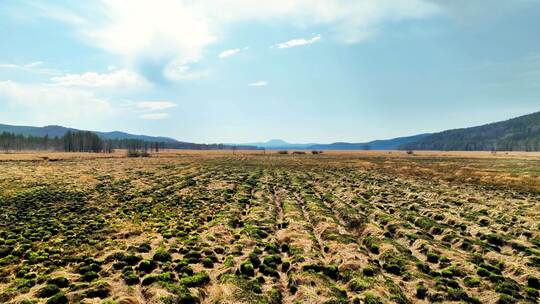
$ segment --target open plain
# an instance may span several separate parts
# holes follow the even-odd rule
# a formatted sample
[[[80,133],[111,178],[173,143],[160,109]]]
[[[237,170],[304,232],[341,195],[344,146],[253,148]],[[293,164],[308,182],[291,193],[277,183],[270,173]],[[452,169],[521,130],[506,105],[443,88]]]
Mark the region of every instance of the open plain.
[[[431,303],[538,303],[540,283],[540,153],[463,153],[422,152],[409,155],[404,152],[327,152],[318,155],[304,154],[286,155],[257,151],[168,151],[152,155],[148,158],[127,158],[120,151],[114,154],[24,153],[0,155],[0,303]]]

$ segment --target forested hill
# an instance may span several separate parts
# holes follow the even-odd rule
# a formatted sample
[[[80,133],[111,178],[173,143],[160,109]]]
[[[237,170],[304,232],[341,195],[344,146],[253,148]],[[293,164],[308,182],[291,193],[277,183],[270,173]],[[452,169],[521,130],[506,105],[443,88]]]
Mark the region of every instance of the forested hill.
[[[51,125],[42,127],[26,126],[20,126],[0,124],[0,133],[4,132],[27,136],[42,137],[47,136],[51,138],[64,136],[69,131],[82,131],[76,129],[55,125]],[[135,135],[123,132],[116,131],[110,132],[105,132],[91,131],[104,139],[114,139],[123,140],[127,139],[132,140],[140,140],[152,142],[158,142],[175,143],[178,142],[174,139],[166,137],[158,137],[142,135]]]
[[[19,126],[0,124],[0,148],[7,150],[11,149],[18,150],[24,149],[35,150],[51,148],[58,148],[63,144],[61,138],[69,132],[79,132],[85,130],[80,130],[54,125],[42,127],[24,126]],[[115,148],[124,148],[135,143],[139,146],[143,143],[158,143],[161,148],[172,149],[218,150],[223,149],[231,149],[233,146],[221,144],[202,144],[178,141],[172,138],[141,135],[135,135],[123,132],[116,131],[110,132],[104,132],[88,131],[97,135],[100,139],[112,143]],[[235,148],[249,150],[257,148],[251,146],[235,146]],[[44,143],[50,141],[48,144]]]
[[[531,114],[500,122],[492,123],[475,127],[450,130],[432,134],[418,141],[400,146],[401,149],[416,150],[441,150],[468,151],[472,150],[489,151],[540,151],[540,112]]]

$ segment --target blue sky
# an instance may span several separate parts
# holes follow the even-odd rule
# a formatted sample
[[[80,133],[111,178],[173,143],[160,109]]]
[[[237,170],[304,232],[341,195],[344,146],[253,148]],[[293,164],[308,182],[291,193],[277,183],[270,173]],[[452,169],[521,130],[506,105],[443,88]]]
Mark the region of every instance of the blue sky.
[[[285,0],[263,1],[233,0],[162,0],[28,1],[0,1],[0,123],[39,126],[53,124],[103,131],[120,130],[139,134],[162,135],[193,142],[252,142],[278,138],[293,142],[359,142],[475,125],[504,119],[540,110],[540,0],[463,0],[449,1],[427,0]]]

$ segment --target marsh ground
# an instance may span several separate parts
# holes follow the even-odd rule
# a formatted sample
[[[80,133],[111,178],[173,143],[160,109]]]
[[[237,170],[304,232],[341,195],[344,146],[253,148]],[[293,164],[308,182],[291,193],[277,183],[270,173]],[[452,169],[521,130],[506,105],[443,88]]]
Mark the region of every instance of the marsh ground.
[[[126,158],[121,154],[99,154],[25,153],[0,155],[0,303],[390,303],[464,302],[469,303],[537,303],[540,273],[540,155],[525,153],[443,153],[427,152],[408,155],[402,152],[331,152],[320,155],[283,155],[255,152],[232,152],[169,151],[138,159]]]

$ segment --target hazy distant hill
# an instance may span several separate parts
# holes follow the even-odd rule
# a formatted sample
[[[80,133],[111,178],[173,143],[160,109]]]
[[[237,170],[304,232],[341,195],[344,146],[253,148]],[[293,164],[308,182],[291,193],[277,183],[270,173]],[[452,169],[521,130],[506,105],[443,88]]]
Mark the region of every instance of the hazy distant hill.
[[[292,144],[282,140],[274,139],[266,142],[252,143],[245,144],[271,150],[292,150],[296,149],[301,150],[393,150],[398,149],[401,145],[420,140],[429,135],[430,134],[421,134],[412,136],[395,138],[386,140],[379,140],[363,143],[357,143],[339,142],[328,144],[317,144],[313,143],[303,144]]]
[[[123,140],[129,139],[140,140],[144,141],[165,143],[167,148],[186,149],[225,149],[232,148],[231,146],[220,144],[201,144],[178,141],[172,138],[141,135],[136,135],[118,131],[108,132],[91,131],[103,139],[112,140],[116,139]],[[57,137],[61,137],[69,131],[80,131],[76,129],[54,125],[42,127],[24,126],[19,126],[0,124],[0,133],[5,132],[24,135],[25,136],[43,137],[47,135],[52,138]],[[252,146],[241,146],[240,149],[256,149]]]
[[[308,149],[321,150],[396,150],[402,145],[417,141],[423,139],[430,134],[421,134],[412,136],[395,138],[386,140],[377,140],[364,143],[351,143],[341,142],[329,144],[321,144],[311,145]]]
[[[328,144],[307,143],[303,144],[292,144],[279,139],[275,139],[265,142],[242,144],[209,145],[181,142],[171,138],[131,134],[117,131],[111,132],[94,132],[104,139],[134,139],[146,141],[167,143],[171,146],[182,149],[225,149],[234,146],[240,149],[252,149],[256,147],[271,150],[393,150],[401,149],[414,150],[445,150],[468,151],[481,150],[488,151],[492,150],[517,151],[540,151],[540,112],[539,112],[504,121],[475,127],[458,129],[429,134],[423,134],[386,140],[379,140],[363,143],[355,143],[339,142]],[[50,137],[63,136],[67,131],[75,129],[58,126],[33,127],[29,126],[16,126],[0,124],[0,133],[5,132],[42,137],[46,135]]]
[[[60,137],[69,131],[78,131],[76,129],[55,125],[41,127],[25,126],[19,126],[0,124],[0,132],[5,132],[25,135],[26,136],[32,136],[43,137],[47,135],[50,137]],[[123,132],[116,131],[110,132],[105,132],[91,131],[104,139],[133,139],[158,142],[178,142],[174,139],[165,137],[157,137],[142,135],[135,135]]]
[[[305,149],[309,149],[309,147],[314,144],[294,144],[278,139],[273,139],[266,142],[247,143],[243,145],[246,145],[253,146],[270,150],[283,150],[292,149],[290,150],[296,149],[300,150]]]
[[[418,141],[402,145],[400,149],[423,150],[456,150],[460,151],[475,150],[491,151],[489,150],[512,151],[540,151],[540,112],[531,114],[500,122],[492,123],[480,126],[445,131],[432,134]]]

